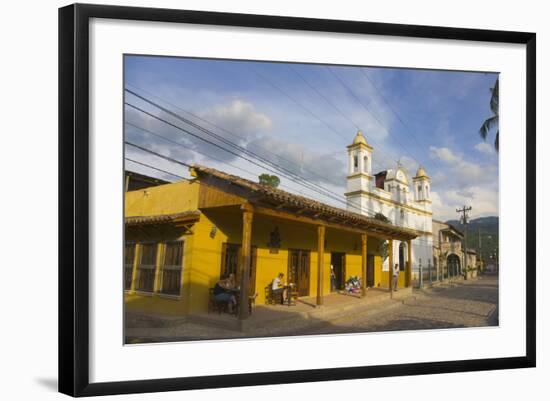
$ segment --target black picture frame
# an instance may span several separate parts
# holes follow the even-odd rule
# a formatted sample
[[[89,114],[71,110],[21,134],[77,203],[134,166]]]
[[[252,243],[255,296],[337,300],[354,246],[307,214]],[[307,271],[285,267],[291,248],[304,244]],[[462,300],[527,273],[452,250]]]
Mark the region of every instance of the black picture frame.
[[[535,367],[536,363],[536,259],[536,169],[536,37],[535,33],[441,27],[242,14],[98,5],[75,4],[59,9],[59,292],[59,391],[72,396],[87,396],[228,387],[411,375]],[[89,382],[89,222],[89,130],[89,83],[88,76],[89,46],[89,23],[91,18],[150,21],[212,25],[393,36],[524,44],[526,48],[526,149],[527,153],[526,178],[526,267],[526,355],[515,357],[390,365],[240,374],[95,383]]]

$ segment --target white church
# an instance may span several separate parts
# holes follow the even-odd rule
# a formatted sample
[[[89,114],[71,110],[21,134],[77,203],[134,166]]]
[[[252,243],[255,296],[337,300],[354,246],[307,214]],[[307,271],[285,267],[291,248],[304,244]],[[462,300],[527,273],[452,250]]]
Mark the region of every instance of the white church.
[[[373,173],[372,169],[373,147],[369,145],[362,132],[358,131],[352,144],[348,146],[349,165],[346,196],[348,210],[354,212],[372,216],[378,213],[383,215],[396,225],[417,230],[423,234],[412,241],[412,255],[413,277],[418,272],[420,262],[424,270],[430,262],[433,266],[432,207],[430,193],[430,179],[424,168],[420,167],[412,179],[406,170],[399,164],[393,169]],[[394,241],[393,248],[394,252],[393,260],[400,265],[400,270],[405,270],[408,252],[406,242]],[[389,258],[385,259],[382,270],[387,271],[389,266]]]

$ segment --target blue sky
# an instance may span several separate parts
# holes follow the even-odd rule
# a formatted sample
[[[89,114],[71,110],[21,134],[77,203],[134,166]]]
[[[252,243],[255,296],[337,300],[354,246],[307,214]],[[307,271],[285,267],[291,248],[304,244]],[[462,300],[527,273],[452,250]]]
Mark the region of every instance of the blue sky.
[[[498,155],[493,148],[494,132],[485,143],[478,135],[479,126],[491,115],[489,107],[490,90],[498,76],[493,73],[455,72],[443,71],[214,60],[162,57],[125,56],[125,83],[126,87],[183,116],[229,140],[331,191],[337,196],[325,197],[281,176],[282,188],[342,207],[346,181],[347,147],[359,127],[373,148],[374,172],[395,167],[399,161],[413,177],[419,164],[425,167],[432,180],[434,219],[456,218],[455,209],[465,203],[473,206],[471,217],[498,215]],[[187,163],[199,163],[254,180],[267,170],[167,125],[130,107],[126,107],[125,139]],[[126,157],[183,176],[189,176],[184,167],[127,146]],[[216,140],[127,93],[126,101],[218,144]],[[127,169],[163,178],[175,180],[170,176],[127,160]],[[169,138],[172,142],[153,136],[150,131]]]

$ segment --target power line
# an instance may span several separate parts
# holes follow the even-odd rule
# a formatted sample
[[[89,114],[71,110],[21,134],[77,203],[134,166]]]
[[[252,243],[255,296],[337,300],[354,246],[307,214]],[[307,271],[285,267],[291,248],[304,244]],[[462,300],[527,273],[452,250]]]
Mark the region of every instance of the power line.
[[[174,163],[182,165],[186,167],[191,168],[192,166],[186,163],[180,161],[161,154],[148,149],[141,146],[125,140],[124,142],[125,144],[136,148],[164,159]]]
[[[312,90],[334,109],[346,120],[352,124],[357,130],[361,130],[360,126],[351,118],[344,113],[332,102],[318,90],[315,86],[305,79],[305,77],[299,73],[296,69],[291,66],[287,67],[293,72]],[[382,154],[384,153],[380,146],[376,144],[371,140],[379,149]],[[375,162],[381,167],[382,165],[373,158],[373,163]]]
[[[280,170],[279,172],[262,165],[255,161],[243,156],[243,155],[227,149],[220,145],[210,141],[183,128],[169,122],[132,104],[125,102],[125,104],[147,115],[164,123],[188,134],[209,144],[245,160],[261,168],[276,174],[281,174]],[[300,178],[303,182],[301,183],[284,173],[281,173],[284,177],[294,182],[302,185],[311,190],[334,200],[347,204],[347,201],[336,197],[336,196],[341,196],[321,187],[323,192],[313,187],[318,185],[310,183],[302,178]],[[158,157],[164,157],[163,155]]]
[[[319,185],[308,182],[302,177],[287,170],[275,165],[270,161],[255,154],[235,144],[205,128],[175,113],[128,89],[126,91],[144,101],[179,119],[184,122],[214,137],[244,153],[270,164],[279,171],[283,170],[283,174],[289,174],[296,178],[286,177],[292,181],[326,197],[343,203],[348,205],[347,199]],[[231,151],[218,144],[209,141],[182,128],[129,103],[125,103],[129,106],[169,125],[221,149],[256,165],[261,168],[265,168],[254,161],[246,158],[241,155]],[[184,146],[167,138],[149,131],[149,133],[153,134],[179,146]],[[352,206],[362,212],[366,210],[361,206]],[[367,209],[365,212],[375,214],[372,209]],[[276,173],[274,170],[268,169],[270,171]],[[321,192],[312,186],[319,188]],[[297,179],[303,182],[297,182],[296,179]]]
[[[348,139],[344,137],[341,133],[314,113],[310,109],[303,105],[283,90],[272,81],[259,72],[255,69],[253,69],[253,72],[265,81],[271,86],[293,102],[313,117],[324,125],[331,131],[342,138],[347,141]]]
[[[136,93],[128,89],[124,89],[128,92],[142,100],[158,108],[166,113],[195,128],[200,130],[208,135],[250,157],[252,157],[263,162],[280,171],[292,176],[296,179],[302,181],[309,187],[315,186],[322,191],[333,194],[335,193],[317,184],[306,180],[297,174],[285,168],[280,166],[265,158],[241,146],[236,144],[217,134],[179,115]],[[149,114],[153,117],[159,119],[155,115]],[[248,161],[254,163],[252,160],[244,158]],[[232,152],[230,152],[239,157],[242,157]],[[137,108],[127,103],[126,103],[132,107]]]
[[[178,175],[162,169],[152,166],[148,164],[131,159],[127,157],[125,157],[125,160],[132,162],[136,164],[141,165],[148,168],[164,173],[177,178],[186,180],[187,179],[182,176]]]
[[[421,150],[429,148],[426,144],[420,144],[418,138],[414,135],[412,131],[399,114],[383,94],[381,90],[377,86],[368,74],[366,70],[360,67],[360,70],[369,82],[372,87],[377,91],[381,98],[398,120],[406,129],[410,137],[412,137],[418,149]]]
[[[185,145],[170,139],[146,129],[138,126],[130,122],[125,122],[129,125],[167,141],[171,143],[189,150]],[[155,155],[162,158],[190,167],[190,165],[149,150],[138,145],[128,142],[128,144],[135,147],[147,152]],[[308,189],[327,197],[327,198],[335,200],[348,205],[347,199],[343,198],[340,199],[315,190],[316,189],[309,187],[305,187]],[[372,217],[377,213],[367,207],[366,211],[362,206],[352,205],[353,208],[358,210],[361,212],[365,212]],[[255,177],[255,174],[243,169],[236,166],[231,166],[245,172]],[[229,164],[221,160],[211,157],[213,156],[205,155],[206,156],[227,164]],[[304,185],[291,179],[294,182],[300,185],[304,186]],[[176,126],[174,125],[175,128],[181,129]],[[201,152],[195,151],[198,153],[202,154]],[[338,197],[340,195],[334,194]],[[162,119],[158,118],[162,121]],[[226,149],[222,147],[224,150]]]
[[[336,79],[352,96],[378,123],[386,132],[390,136],[390,132],[382,122],[370,109],[353,91],[331,68],[327,66],[327,68]],[[402,150],[410,156],[416,163],[421,164],[398,140],[394,141],[400,146]]]
[[[345,137],[337,130],[322,119],[313,112],[308,108],[299,102],[293,97],[282,89],[281,87],[277,85],[271,80],[256,70],[252,69],[253,72],[268,83],[271,86],[286,97],[288,98],[305,111],[316,119],[322,123],[334,133],[342,138],[347,142],[349,139]],[[372,141],[377,147],[380,153],[384,156],[389,160],[393,160],[393,158],[388,156],[383,150],[381,146],[377,144]]]
[[[218,125],[183,108],[172,103],[137,86],[132,84],[127,83],[126,85],[131,86],[140,91],[149,95],[199,120],[205,123],[241,140],[246,140],[246,138]],[[325,178],[308,169],[306,169],[299,165],[295,162],[284,157],[264,147],[260,146],[256,144],[252,144],[254,147],[272,155],[278,159],[284,161],[293,165],[298,168],[302,169],[312,175],[318,178],[322,179]]]
[[[250,172],[250,171],[210,155],[208,155],[196,149],[190,148],[183,144],[169,139],[161,135],[157,134],[152,131],[136,125],[130,122],[126,121],[125,124],[129,125],[135,128],[148,134],[153,135],[183,148],[188,151],[196,153],[208,158],[219,162],[227,165],[242,172],[255,178],[257,177],[257,174]],[[280,187],[291,189],[291,188],[281,183]],[[303,194],[304,193],[298,190],[299,193]]]
[[[185,166],[189,168],[193,166],[178,160],[164,155],[128,141],[124,141],[124,143],[130,146],[134,147],[147,153],[153,154],[153,155],[169,161],[178,164]],[[162,171],[180,178],[185,179],[185,178],[165,171],[149,165],[127,158],[125,158],[131,161],[150,167],[156,170]],[[423,245],[417,244],[420,246],[430,247],[429,243],[425,240],[418,238],[415,240],[419,243],[424,243],[427,245]],[[243,170],[254,176],[256,174]]]
[[[334,196],[341,197],[338,201],[347,205],[347,199],[338,194],[335,193],[318,184],[307,181],[299,175],[285,168],[275,164],[270,160],[262,157],[240,146],[185,118],[159,105],[129,89],[125,88],[127,92],[152,105],[188,124],[200,130],[243,153],[260,160],[265,163],[266,163],[280,171],[283,170],[287,175],[289,174],[299,180],[304,182],[307,188],[318,193],[312,186],[315,186],[325,193],[321,194],[334,200]],[[242,137],[231,132],[223,128],[217,126],[204,119],[197,117],[197,118],[237,137],[243,139]],[[195,116],[195,115],[172,104],[157,96],[153,95],[155,97],[166,103],[171,105],[191,115]],[[375,213],[367,209],[367,213]],[[312,175],[322,178],[316,174]],[[152,117],[156,118],[156,116],[151,115]],[[244,160],[251,161],[245,158]],[[363,211],[365,209],[359,209]],[[133,86],[137,88],[134,84]],[[142,89],[138,88],[144,92]],[[280,158],[284,160],[281,156]]]
[[[154,155],[161,158],[177,164],[183,165],[189,168],[193,167],[192,166],[188,164],[175,159],[164,155],[153,151],[149,149],[145,148],[141,146],[128,141],[124,141],[124,143],[128,145],[136,148],[143,151]]]

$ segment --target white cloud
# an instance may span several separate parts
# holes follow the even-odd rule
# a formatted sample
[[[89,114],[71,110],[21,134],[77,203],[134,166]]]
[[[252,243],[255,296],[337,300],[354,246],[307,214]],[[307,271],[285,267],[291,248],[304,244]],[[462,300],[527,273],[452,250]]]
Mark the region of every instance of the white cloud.
[[[415,160],[410,157],[406,156],[402,156],[399,160],[402,166],[407,170],[408,174],[414,176],[419,166],[416,160]]]
[[[444,172],[446,181],[451,183],[459,190],[469,186],[483,183],[492,184],[496,183],[498,176],[498,170],[496,165],[492,164],[482,165],[465,160],[461,155],[456,154],[448,148],[444,147],[440,148],[430,147],[432,158],[438,159],[448,166],[448,170]]]
[[[453,153],[449,148],[443,147],[440,148],[432,146],[431,145],[430,149],[432,156],[448,164],[455,164],[460,162],[461,158]]]
[[[482,216],[498,214],[498,167],[493,164],[480,164],[465,160],[463,156],[446,147],[432,147],[430,149],[432,158],[439,160],[442,167],[434,175],[432,186],[436,191],[432,190],[432,205],[435,218],[444,220],[456,218],[456,208],[465,205],[472,206],[472,216]]]
[[[312,151],[302,145],[286,141],[270,136],[266,136],[257,138],[247,144],[247,148],[252,150],[257,154],[276,163],[277,165],[302,177],[308,181],[317,183],[330,184],[337,187],[343,187],[345,184],[345,166],[343,161],[331,154],[323,154]]]
[[[454,189],[450,189],[437,192],[431,191],[432,201],[432,206],[434,213],[434,218],[444,220],[455,219],[457,216],[456,209],[464,205],[472,206],[471,217],[476,217],[494,215],[499,215],[499,191],[492,187],[483,187],[474,185],[460,190]]]
[[[248,141],[253,140],[272,127],[272,120],[266,115],[256,110],[252,103],[235,98],[229,101],[195,113],[211,124],[182,113],[187,118],[199,125],[213,131],[215,135],[211,135],[171,117],[158,112],[156,114],[184,129],[179,130],[152,117],[137,111],[131,108],[127,108],[126,122],[130,123],[126,127],[126,138],[137,144],[187,163],[200,159],[209,158],[223,162],[232,162],[238,159],[241,150],[224,145],[222,141],[229,141],[243,147]],[[211,126],[214,124],[222,129]],[[228,148],[230,152],[223,150]]]
[[[203,118],[232,132],[240,136],[247,136],[251,134],[257,134],[258,132],[268,130],[272,128],[272,120],[266,115],[256,110],[255,106],[251,103],[240,99],[233,99],[229,104],[217,105],[200,113]]]
[[[475,149],[481,153],[486,154],[492,155],[495,151],[493,146],[485,142],[481,142],[476,145],[475,144]]]

